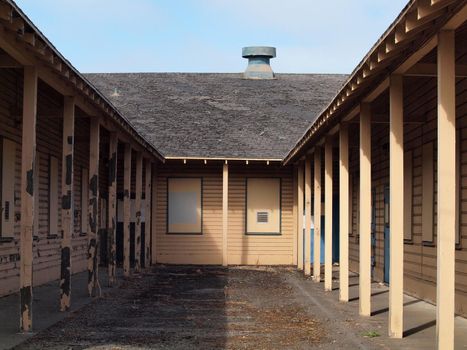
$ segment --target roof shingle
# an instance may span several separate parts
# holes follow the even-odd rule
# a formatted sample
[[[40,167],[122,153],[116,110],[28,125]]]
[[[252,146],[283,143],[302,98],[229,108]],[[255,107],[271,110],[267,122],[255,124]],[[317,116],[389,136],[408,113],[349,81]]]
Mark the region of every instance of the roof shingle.
[[[130,121],[141,134],[151,142],[165,157],[232,158],[282,159],[311,124],[318,114],[333,97],[345,79],[346,75],[310,74],[277,74],[276,80],[244,80],[240,74],[180,73],[104,73],[85,75]]]

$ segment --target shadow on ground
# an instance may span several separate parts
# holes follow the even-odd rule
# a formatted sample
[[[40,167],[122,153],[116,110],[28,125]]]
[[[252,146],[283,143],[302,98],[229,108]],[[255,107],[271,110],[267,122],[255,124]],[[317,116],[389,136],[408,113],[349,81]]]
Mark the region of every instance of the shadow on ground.
[[[301,348],[319,343],[325,333],[319,322],[313,319],[302,304],[300,297],[276,269],[260,268],[182,267],[157,266],[149,273],[136,275],[123,282],[119,290],[104,298],[96,300],[45,331],[39,333],[15,349],[191,349],[268,349]]]

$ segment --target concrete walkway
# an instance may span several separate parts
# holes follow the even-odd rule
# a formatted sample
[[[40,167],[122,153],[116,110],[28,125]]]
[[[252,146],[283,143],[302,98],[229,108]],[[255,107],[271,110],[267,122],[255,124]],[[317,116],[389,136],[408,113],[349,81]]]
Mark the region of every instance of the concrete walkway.
[[[372,296],[371,300],[372,316],[368,317],[359,316],[359,296],[358,275],[352,273],[349,279],[349,303],[339,303],[339,283],[338,279],[333,279],[333,292],[324,292],[324,283],[315,283],[309,278],[302,277],[299,281],[290,281],[306,294],[312,303],[319,304],[321,309],[325,310],[331,318],[338,318],[342,320],[341,325],[345,328],[350,328],[355,335],[374,336],[373,343],[383,349],[436,349],[436,306],[407,295],[404,296],[404,339],[392,339],[388,337],[388,309],[389,289],[386,285],[374,282],[372,286]],[[459,316],[455,320],[455,349],[467,349],[467,319]],[[338,267],[334,267],[333,277],[338,277]]]
[[[61,320],[94,300],[88,296],[87,287],[87,272],[82,272],[72,276],[72,297],[71,308],[69,312],[60,312],[59,307],[59,282],[55,281],[33,288],[33,333],[19,333],[19,293],[0,298],[0,350],[11,348],[21,343],[35,334],[47,328]],[[99,271],[99,277],[102,293],[108,294],[112,290],[118,289],[107,287],[107,276],[106,269],[101,268]]]

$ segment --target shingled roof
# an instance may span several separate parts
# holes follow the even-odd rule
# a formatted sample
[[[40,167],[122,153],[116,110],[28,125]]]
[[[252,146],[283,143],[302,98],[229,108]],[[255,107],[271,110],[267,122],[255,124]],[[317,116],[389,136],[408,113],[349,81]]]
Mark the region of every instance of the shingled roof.
[[[276,80],[244,80],[240,74],[178,73],[105,73],[85,75],[130,121],[139,132],[152,143],[165,157],[226,158],[257,159],[283,159],[329,101],[333,98],[346,77],[345,75],[309,74],[277,74]]]

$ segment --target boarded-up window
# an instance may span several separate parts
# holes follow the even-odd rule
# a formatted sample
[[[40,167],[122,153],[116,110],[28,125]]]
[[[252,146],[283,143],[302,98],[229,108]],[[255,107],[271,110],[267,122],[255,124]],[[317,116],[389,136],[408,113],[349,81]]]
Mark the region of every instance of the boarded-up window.
[[[433,142],[430,142],[423,145],[422,154],[422,225],[422,242],[433,242],[434,211],[434,173]]]
[[[81,232],[83,233],[87,233],[88,227],[88,223],[87,219],[88,215],[88,202],[89,194],[88,190],[89,172],[87,168],[82,168],[81,185]]]
[[[411,241],[412,239],[412,217],[413,209],[412,211],[413,185],[413,155],[412,151],[407,151],[404,156],[404,240]]]
[[[168,233],[183,234],[202,234],[202,178],[168,178],[168,206],[167,225]]]
[[[16,144],[16,143],[7,139],[2,139],[1,145],[2,149],[1,155],[2,157],[1,167],[2,165],[1,178],[1,208],[2,212],[1,219],[1,232],[0,237],[5,238],[14,238],[14,223],[15,195],[14,191],[15,179]]]
[[[246,182],[246,234],[281,234],[281,182],[280,178],[248,178]]]
[[[59,183],[58,176],[58,159],[53,156],[49,156],[49,172],[48,185],[49,193],[48,191],[49,209],[49,235],[58,235],[58,187]]]

